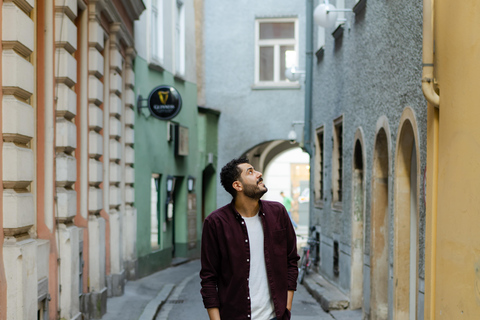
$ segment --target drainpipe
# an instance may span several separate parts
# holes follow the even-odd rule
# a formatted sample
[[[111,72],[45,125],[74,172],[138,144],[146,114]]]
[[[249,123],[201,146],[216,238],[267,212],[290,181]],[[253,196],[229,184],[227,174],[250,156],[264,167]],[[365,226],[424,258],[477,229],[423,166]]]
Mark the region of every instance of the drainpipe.
[[[434,73],[433,75],[434,67],[433,59],[434,51],[434,39],[433,35],[434,21],[434,0],[424,0],[423,3],[423,60],[422,83],[422,90],[426,100],[434,106],[438,107],[441,99],[434,89]]]
[[[305,117],[304,126],[304,149],[312,158],[313,152],[311,141],[311,130],[312,96],[312,84],[313,62],[313,0],[306,0],[306,45],[305,86],[305,108],[304,113]]]

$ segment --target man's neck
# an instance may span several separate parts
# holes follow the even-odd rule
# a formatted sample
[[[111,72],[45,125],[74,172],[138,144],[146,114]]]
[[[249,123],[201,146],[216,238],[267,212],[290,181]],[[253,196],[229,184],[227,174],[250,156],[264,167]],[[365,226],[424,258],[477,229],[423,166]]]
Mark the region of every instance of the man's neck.
[[[253,217],[259,212],[260,206],[259,200],[246,197],[242,195],[237,195],[237,197],[234,202],[235,208],[240,215],[244,217]]]

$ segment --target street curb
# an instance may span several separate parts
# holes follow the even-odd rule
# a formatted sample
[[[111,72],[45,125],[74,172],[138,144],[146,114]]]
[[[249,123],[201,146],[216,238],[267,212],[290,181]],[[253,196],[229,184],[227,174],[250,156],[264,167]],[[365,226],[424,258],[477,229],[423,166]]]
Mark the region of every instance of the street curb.
[[[175,285],[173,284],[165,284],[156,297],[151,300],[147,305],[142,313],[139,318],[139,320],[153,320],[155,317],[158,311],[163,305],[165,303],[175,287]]]
[[[346,295],[345,295],[338,289],[318,274],[311,274],[306,276],[303,282],[304,286],[311,295],[315,298],[324,311],[328,312],[331,310],[343,310],[347,309],[349,305],[349,301]]]

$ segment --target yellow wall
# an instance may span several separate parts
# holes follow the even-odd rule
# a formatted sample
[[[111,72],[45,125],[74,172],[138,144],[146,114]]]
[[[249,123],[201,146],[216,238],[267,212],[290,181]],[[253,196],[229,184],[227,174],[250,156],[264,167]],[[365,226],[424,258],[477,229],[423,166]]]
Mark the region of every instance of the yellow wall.
[[[460,2],[447,0],[436,0],[434,12],[435,34],[435,70],[440,92],[440,105],[438,111],[429,105],[427,151],[427,242],[425,319],[480,319],[480,74],[480,2],[476,0],[464,0]]]

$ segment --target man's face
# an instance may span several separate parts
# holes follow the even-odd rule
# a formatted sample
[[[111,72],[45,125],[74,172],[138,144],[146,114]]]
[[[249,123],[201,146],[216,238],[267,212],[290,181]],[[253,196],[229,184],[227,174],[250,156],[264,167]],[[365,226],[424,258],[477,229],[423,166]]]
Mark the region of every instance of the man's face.
[[[252,165],[247,163],[244,163],[237,166],[242,170],[239,180],[243,186],[243,193],[248,197],[254,199],[259,199],[268,191],[267,187],[263,183],[262,173],[255,170]]]

